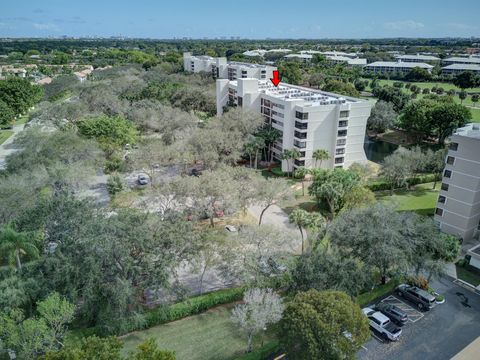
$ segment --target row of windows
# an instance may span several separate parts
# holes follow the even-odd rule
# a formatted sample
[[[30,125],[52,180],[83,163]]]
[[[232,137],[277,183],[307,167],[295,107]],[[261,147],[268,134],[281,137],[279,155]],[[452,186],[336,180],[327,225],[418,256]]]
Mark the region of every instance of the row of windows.
[[[340,115],[338,115],[342,118],[350,116],[349,115],[349,111],[347,110],[342,110],[341,112],[340,110]]]
[[[346,145],[346,139],[337,139],[337,143],[336,144],[337,146],[341,146]]]
[[[338,130],[338,136],[341,137],[347,136],[347,130]]]
[[[299,141],[294,139],[294,143],[293,141],[294,146],[295,146],[302,149],[305,148],[306,148],[306,142],[302,141]]]
[[[296,121],[295,122],[295,128],[303,130],[306,130],[308,127],[308,123],[303,123]]]
[[[303,120],[308,120],[308,113],[304,113],[297,111],[296,110],[296,115],[294,116],[298,119]]]
[[[294,134],[295,137],[301,139],[306,139],[307,137],[307,133],[302,133],[298,131],[295,131]]]
[[[345,154],[345,148],[340,148],[336,149],[336,155],[340,155]]]
[[[347,127],[348,125],[348,121],[346,120],[342,120],[341,122],[340,120],[338,126],[341,127]]]

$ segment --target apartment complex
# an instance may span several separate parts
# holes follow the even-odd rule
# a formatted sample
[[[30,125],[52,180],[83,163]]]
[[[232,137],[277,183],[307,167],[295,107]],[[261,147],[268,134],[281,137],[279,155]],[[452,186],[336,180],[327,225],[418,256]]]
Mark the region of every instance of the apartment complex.
[[[418,67],[424,69],[430,73],[431,73],[434,66],[429,64],[416,62],[407,62],[399,61],[395,62],[385,61],[378,61],[369,64],[364,67],[363,70],[368,72],[375,73],[393,73],[397,72],[405,74],[410,72],[413,68]]]
[[[451,137],[451,142],[446,161],[442,183],[434,218],[438,223],[442,231],[457,236],[465,241],[469,241],[478,231],[480,227],[480,124],[470,124],[462,128],[459,128]]]
[[[404,62],[423,63],[436,63],[440,62],[441,59],[432,55],[427,55],[421,54],[407,55],[409,54],[405,55],[395,55],[395,58],[400,61]]]
[[[473,72],[477,74],[480,74],[480,64],[452,64],[442,68],[442,74],[445,75],[455,75],[464,72],[468,71]]]
[[[475,64],[480,65],[480,57],[474,56],[470,56],[466,57],[451,57],[443,59],[442,63],[445,65],[458,64]]]
[[[300,53],[290,54],[284,56],[285,59],[299,59],[306,63],[310,62],[315,54],[319,54],[324,55],[327,61],[337,64],[345,64],[349,66],[365,66],[367,63],[367,59],[361,58],[360,59],[356,53],[348,53],[332,51],[323,52],[312,50],[308,50],[304,51],[300,51]]]
[[[233,80],[241,78],[269,79],[273,77],[273,72],[277,68],[268,65],[234,62],[227,62],[227,59],[223,57],[214,58],[209,56],[192,56],[191,53],[183,53],[184,69],[187,72],[194,72],[192,73],[204,72],[211,73],[214,78],[219,79],[226,79]]]
[[[283,136],[274,143],[274,156],[276,160],[282,161],[282,171],[290,171],[288,162],[281,159],[283,151],[289,149],[297,149],[300,153],[300,158],[294,161],[293,167],[304,166],[308,168],[317,166],[313,157],[313,152],[318,149],[326,149],[332,157],[328,161],[322,161],[322,168],[348,167],[355,162],[363,163],[367,161],[364,149],[364,141],[367,119],[370,114],[371,106],[369,102],[358,99],[297,86],[282,83],[277,87],[273,86],[270,81],[248,78],[231,81],[224,79],[218,79],[216,85],[217,107],[217,114],[221,115],[226,105],[237,106],[255,111],[263,115],[266,122],[281,132]]]

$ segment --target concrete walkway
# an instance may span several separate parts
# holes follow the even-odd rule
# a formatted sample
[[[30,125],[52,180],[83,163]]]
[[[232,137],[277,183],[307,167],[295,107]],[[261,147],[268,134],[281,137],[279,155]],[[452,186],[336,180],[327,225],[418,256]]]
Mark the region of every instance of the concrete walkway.
[[[14,147],[12,143],[18,134],[19,133],[24,130],[25,124],[20,124],[18,125],[14,125],[12,129],[13,133],[4,143],[0,145],[0,169],[4,169],[5,167],[5,161],[7,156],[13,153],[19,149],[15,148]]]

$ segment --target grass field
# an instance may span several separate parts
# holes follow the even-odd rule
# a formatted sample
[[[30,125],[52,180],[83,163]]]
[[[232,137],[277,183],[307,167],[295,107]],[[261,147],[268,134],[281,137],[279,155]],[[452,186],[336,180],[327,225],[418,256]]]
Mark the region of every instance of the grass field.
[[[480,271],[479,271],[471,266],[468,265],[464,267],[457,265],[456,266],[457,276],[458,278],[471,284],[472,285],[476,286],[480,285]]]
[[[158,345],[162,348],[175,351],[177,360],[225,360],[234,359],[244,354],[246,346],[246,339],[234,324],[230,320],[232,305],[228,306],[221,306],[199,315],[193,316],[167,324],[158,326],[142,331],[132,333],[122,339],[125,345],[124,352],[127,353],[132,350],[140,343],[149,338],[154,338]],[[254,349],[260,347],[262,340],[260,336],[255,339]],[[273,338],[266,335],[264,341],[267,342]]]
[[[17,125],[21,124],[25,124],[29,119],[28,113],[27,115],[25,115],[16,120],[14,124]]]
[[[435,86],[436,88],[441,87],[446,91],[453,89],[458,92],[462,90],[461,89],[450,83],[436,82],[411,82],[412,86],[414,84],[419,87],[423,89],[424,88],[430,88],[430,89]],[[393,86],[393,83],[398,82],[398,80],[388,80],[378,79],[380,86],[387,85]],[[480,87],[475,87],[477,88],[473,88],[467,89],[467,92],[475,92],[480,93]],[[367,90],[371,90],[370,86],[369,88],[368,86]],[[371,79],[366,79],[364,80],[369,80],[371,83]],[[405,83],[407,82],[402,81]]]
[[[4,143],[13,133],[13,131],[9,130],[1,130],[0,133],[0,145]]]
[[[394,191],[394,193],[391,197],[387,191],[377,195],[377,200],[388,202],[392,202],[397,205],[397,211],[414,211],[423,215],[433,215],[438,196],[439,189],[441,185],[439,181],[435,190],[432,190],[433,183],[429,183],[417,185],[408,191],[404,189]]]

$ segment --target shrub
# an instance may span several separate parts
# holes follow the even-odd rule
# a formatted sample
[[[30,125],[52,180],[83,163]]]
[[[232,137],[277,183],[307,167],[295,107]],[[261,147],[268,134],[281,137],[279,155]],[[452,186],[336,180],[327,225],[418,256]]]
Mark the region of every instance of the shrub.
[[[410,276],[405,279],[406,283],[412,286],[415,286],[419,288],[424,290],[428,290],[429,288],[428,280],[424,277],[420,275],[418,276]]]
[[[110,195],[114,195],[120,192],[124,189],[124,184],[123,180],[119,175],[115,174],[115,175],[110,176],[107,181],[107,189]]]
[[[105,162],[105,167],[104,169],[107,174],[118,171],[120,172],[124,170],[124,162],[118,157],[114,156]]]
[[[243,287],[221,290],[198,296],[167,306],[166,305],[149,311],[145,314],[146,318],[147,327],[150,327],[180,319],[189,316],[201,313],[217,305],[228,303],[242,299],[244,291]]]
[[[427,174],[407,179],[408,184],[412,186],[425,183],[434,182],[436,178],[438,180],[441,178],[437,175],[433,174]],[[372,191],[381,191],[390,190],[391,184],[384,180],[379,180],[375,181],[372,181],[365,186]],[[395,187],[398,188],[400,187]]]
[[[286,173],[282,171],[280,167],[275,167],[271,169],[271,173],[275,175],[276,176],[282,177],[286,176]]]

